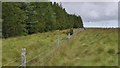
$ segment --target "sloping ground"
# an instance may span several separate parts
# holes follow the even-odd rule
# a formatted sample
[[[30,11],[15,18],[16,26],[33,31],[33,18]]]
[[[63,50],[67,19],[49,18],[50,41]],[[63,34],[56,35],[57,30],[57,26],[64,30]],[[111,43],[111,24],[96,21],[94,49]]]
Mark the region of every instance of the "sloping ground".
[[[118,53],[117,55],[118,49],[118,29],[87,29],[85,30],[80,32],[70,39],[67,39],[66,30],[60,31],[61,32],[56,31],[43,33],[40,33],[32,35],[19,37],[6,39],[3,39],[3,53],[2,57],[3,62],[3,66],[17,66],[21,65],[21,50],[22,48],[26,48],[27,50],[27,55],[26,53],[27,61],[27,66],[39,66],[43,65],[52,66],[62,66],[60,65],[69,66],[98,66],[102,65],[107,66],[113,66],[118,65]],[[59,41],[58,39],[59,37]],[[58,36],[59,35],[61,36]]]

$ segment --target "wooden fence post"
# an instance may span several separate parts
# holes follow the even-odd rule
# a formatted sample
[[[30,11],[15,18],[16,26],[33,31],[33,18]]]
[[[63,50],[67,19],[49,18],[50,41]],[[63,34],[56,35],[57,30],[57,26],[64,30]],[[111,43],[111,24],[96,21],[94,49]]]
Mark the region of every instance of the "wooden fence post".
[[[68,36],[68,40],[69,40],[71,36],[70,37],[70,33],[69,32],[67,38]]]
[[[22,68],[26,68],[26,48],[22,48],[21,58],[22,60]]]
[[[59,33],[60,33],[58,29],[58,47],[60,46],[60,34]]]

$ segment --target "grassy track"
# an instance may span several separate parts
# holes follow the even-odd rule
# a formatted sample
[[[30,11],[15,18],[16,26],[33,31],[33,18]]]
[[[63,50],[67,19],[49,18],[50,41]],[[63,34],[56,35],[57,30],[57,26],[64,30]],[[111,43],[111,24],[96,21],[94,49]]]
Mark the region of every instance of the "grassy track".
[[[40,33],[27,36],[18,37],[14,38],[5,39],[1,40],[3,41],[3,56],[2,54],[3,65],[10,66],[17,66],[21,64],[21,50],[22,48],[26,48],[27,50],[27,56],[26,54],[27,60],[27,65],[30,66],[38,66],[42,65],[53,66],[59,66],[63,65],[68,66],[102,66],[100,65],[109,66],[113,66],[118,65],[118,53],[117,55],[118,49],[118,29],[88,29],[84,31],[83,31],[76,35],[71,39],[69,40],[67,39],[67,35],[65,34],[66,30],[60,31],[60,45],[59,47],[57,41],[58,35],[58,31],[47,32],[45,33]]]

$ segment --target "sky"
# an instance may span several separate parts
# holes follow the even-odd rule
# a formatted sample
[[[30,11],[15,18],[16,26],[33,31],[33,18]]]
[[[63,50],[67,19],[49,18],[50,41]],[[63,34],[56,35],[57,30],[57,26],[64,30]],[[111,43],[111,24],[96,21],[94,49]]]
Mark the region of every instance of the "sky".
[[[95,0],[90,2],[91,1],[87,1],[73,0],[75,1],[71,0],[67,1],[68,0],[64,1],[66,0],[58,2],[61,3],[63,8],[66,8],[64,9],[68,12],[66,13],[73,14],[81,16],[83,21],[84,27],[96,27],[94,28],[98,27],[107,28],[112,27],[116,27],[114,28],[118,27],[118,4],[117,0],[110,0],[108,1],[106,0],[107,1],[103,0],[105,1],[101,0],[100,2],[97,0],[96,2]]]

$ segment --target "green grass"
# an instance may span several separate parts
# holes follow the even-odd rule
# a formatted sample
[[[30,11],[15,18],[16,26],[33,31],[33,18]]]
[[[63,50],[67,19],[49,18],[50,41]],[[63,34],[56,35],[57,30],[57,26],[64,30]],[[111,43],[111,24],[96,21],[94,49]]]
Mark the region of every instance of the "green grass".
[[[2,62],[3,60],[2,65],[11,66],[17,66],[21,64],[21,50],[22,48],[26,48],[27,50],[27,56],[26,54],[27,60],[27,66],[43,66],[41,65],[50,66],[88,66],[117,66],[118,64],[118,53],[117,55],[118,49],[118,29],[88,29],[84,31],[83,31],[76,35],[72,38],[68,40],[67,37],[66,32],[67,30],[60,31],[59,36],[60,34],[60,45],[59,47],[57,41],[58,35],[58,31],[47,32],[45,33],[40,33],[27,36],[18,37],[14,38],[4,39],[2,40],[3,46],[2,44],[3,49]],[[34,58],[35,57],[37,58]],[[32,59],[34,60],[31,60]],[[29,61],[30,60],[32,61]],[[12,62],[13,61],[15,62]],[[11,62],[13,63],[10,63]]]

